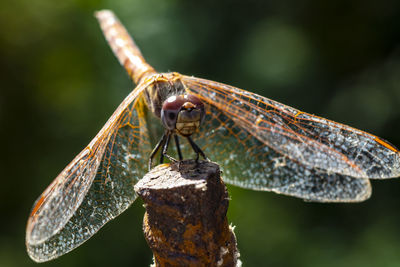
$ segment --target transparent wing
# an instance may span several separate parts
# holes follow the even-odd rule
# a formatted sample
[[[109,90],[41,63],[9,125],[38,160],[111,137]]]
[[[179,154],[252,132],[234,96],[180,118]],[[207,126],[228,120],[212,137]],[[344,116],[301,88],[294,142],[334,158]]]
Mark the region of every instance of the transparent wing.
[[[206,105],[207,112],[205,120],[199,133],[193,137],[195,141],[203,150],[210,159],[220,164],[224,181],[230,184],[245,188],[256,190],[271,191],[278,193],[302,198],[310,201],[327,202],[350,202],[363,201],[371,195],[371,187],[368,179],[356,178],[334,173],[329,174],[324,170],[320,170],[298,163],[275,151],[257,139],[248,131],[242,128],[235,122],[227,117],[223,111],[212,105]],[[183,153],[192,153],[186,146]]]
[[[38,262],[50,260],[68,252],[81,244],[88,239],[106,223],[121,213],[135,200],[134,185],[146,172],[147,160],[150,149],[145,118],[146,109],[140,95],[147,84],[143,84],[135,89],[121,104],[102,129],[91,142],[59,175],[38,199],[34,206],[27,225],[26,240],[27,249],[31,258]]]
[[[200,97],[203,101],[211,106],[214,112],[220,112],[239,130],[257,140],[266,152],[261,162],[269,162],[279,154],[292,162],[311,170],[320,170],[326,173],[335,173],[358,178],[388,178],[400,176],[400,163],[399,150],[387,142],[371,134],[319,117],[306,113],[255,94],[230,86],[207,80],[182,75],[182,81],[187,91]]]

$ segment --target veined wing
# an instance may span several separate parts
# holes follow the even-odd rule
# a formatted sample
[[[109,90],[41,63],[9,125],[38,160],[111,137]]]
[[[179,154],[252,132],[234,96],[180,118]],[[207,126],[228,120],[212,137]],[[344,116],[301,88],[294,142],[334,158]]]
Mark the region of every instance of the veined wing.
[[[67,166],[42,194],[35,204],[27,224],[26,239],[27,250],[31,258],[38,262],[48,261],[66,253],[78,246],[88,239],[106,223],[121,213],[135,200],[134,185],[146,172],[146,159],[151,150],[148,140],[148,135],[145,118],[145,109],[141,93],[149,83],[144,83],[131,92],[121,104],[101,130],[85,149]]]
[[[267,191],[298,197],[309,201],[326,202],[358,202],[369,198],[372,190],[368,179],[351,177],[339,174],[331,173],[296,162],[272,149],[256,138],[247,130],[243,128],[227,116],[224,111],[210,104],[206,104],[207,114],[199,134],[193,137],[195,141],[213,161],[220,163],[223,174],[223,178],[226,183],[249,189]],[[183,153],[190,153],[186,146]]]
[[[334,173],[359,178],[390,178],[400,176],[400,163],[399,150],[387,142],[375,136],[348,126],[306,113],[261,96],[234,87],[211,81],[182,75],[182,81],[187,91],[198,96],[203,101],[222,113],[242,132],[250,135],[259,141],[266,151],[263,161],[271,161],[276,155],[280,155],[292,162],[311,170],[319,170],[329,174]]]

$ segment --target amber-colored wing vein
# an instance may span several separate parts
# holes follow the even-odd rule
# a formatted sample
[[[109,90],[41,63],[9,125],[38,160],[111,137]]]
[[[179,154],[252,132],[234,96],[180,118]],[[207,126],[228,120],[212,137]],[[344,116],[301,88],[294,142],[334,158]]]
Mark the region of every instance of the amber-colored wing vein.
[[[182,81],[188,92],[197,95],[205,102],[219,110],[240,129],[248,133],[259,141],[262,145],[292,161],[308,167],[308,168],[321,170],[327,173],[334,173],[359,178],[390,178],[400,176],[400,163],[399,150],[384,140],[365,132],[319,117],[306,113],[253,93],[220,83],[193,77],[183,76]]]
[[[26,234],[26,243],[28,252],[32,259],[38,262],[50,260],[68,252],[81,244],[89,238],[107,222],[123,212],[135,199],[133,186],[146,172],[146,159],[150,151],[150,147],[145,119],[145,108],[141,96],[142,91],[148,85],[144,84],[137,87],[121,104],[102,129],[91,142],[59,175],[42,194],[35,204],[28,222]]]
[[[225,182],[237,186],[254,190],[269,191],[301,198],[309,201],[328,202],[351,202],[362,201],[368,198],[371,193],[369,179],[355,178],[333,173],[329,174],[325,171],[312,168],[294,161],[272,149],[256,138],[247,130],[242,128],[234,121],[225,115],[224,111],[210,104],[206,104],[207,113],[201,131],[193,137],[195,141],[212,161],[219,163],[222,171],[222,176]],[[186,145],[182,153],[192,153]]]

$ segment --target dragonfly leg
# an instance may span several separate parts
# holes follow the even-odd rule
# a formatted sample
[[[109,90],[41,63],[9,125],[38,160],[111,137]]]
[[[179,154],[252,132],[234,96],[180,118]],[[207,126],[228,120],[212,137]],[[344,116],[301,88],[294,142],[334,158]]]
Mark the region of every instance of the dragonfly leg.
[[[174,137],[177,150],[177,151],[179,158],[180,161],[183,160],[183,159],[180,147],[178,136],[175,134]]]
[[[196,154],[196,160],[197,162],[199,158],[199,154],[206,160],[208,161],[209,160],[205,155],[204,153],[191,138],[190,136],[187,136],[187,138],[189,142]]]
[[[172,133],[168,131],[166,134],[166,140],[164,144],[162,153],[160,159],[160,164],[164,163],[163,162],[163,158],[164,156],[170,160],[172,162],[177,162],[177,160],[169,155],[167,153],[168,148],[170,140]]]
[[[148,169],[151,170],[153,159],[155,155],[158,151],[160,148],[160,147],[164,146],[165,143],[167,138],[166,132],[165,132],[155,147],[151,153],[149,158]]]

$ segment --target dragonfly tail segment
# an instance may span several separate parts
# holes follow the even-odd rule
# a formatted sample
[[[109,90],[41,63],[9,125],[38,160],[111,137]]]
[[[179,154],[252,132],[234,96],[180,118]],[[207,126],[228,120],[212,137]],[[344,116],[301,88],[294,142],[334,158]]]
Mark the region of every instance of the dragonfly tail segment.
[[[146,62],[138,47],[125,28],[111,10],[100,10],[94,14],[99,22],[104,35],[106,39],[120,63],[126,70],[133,81],[137,84],[146,77],[157,72]]]

